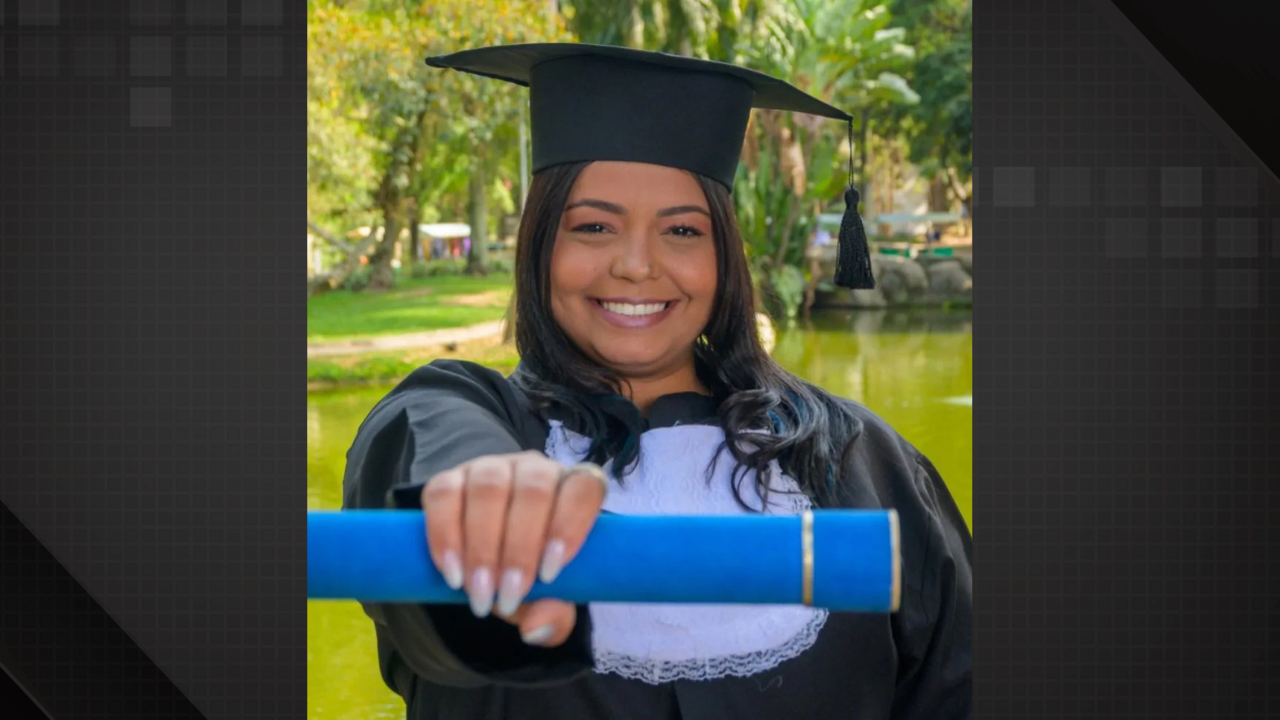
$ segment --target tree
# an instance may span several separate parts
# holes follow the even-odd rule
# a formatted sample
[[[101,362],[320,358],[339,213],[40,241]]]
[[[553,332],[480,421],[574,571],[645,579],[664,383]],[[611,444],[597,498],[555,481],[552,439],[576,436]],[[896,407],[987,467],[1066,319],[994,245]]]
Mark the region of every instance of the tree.
[[[395,282],[391,264],[396,244],[407,225],[415,227],[425,208],[424,202],[440,195],[432,186],[458,189],[456,157],[468,160],[465,186],[475,184],[488,188],[487,180],[512,147],[500,144],[502,126],[512,124],[523,90],[509,84],[426,67],[425,57],[489,44],[564,40],[567,36],[559,17],[546,11],[545,0],[441,0],[428,3],[380,1],[348,2],[313,0],[309,3],[310,47],[309,75],[315,78],[311,91],[325,121],[340,128],[355,127],[371,147],[369,164],[377,178],[347,178],[364,184],[352,199],[368,199],[364,209],[377,211],[384,230],[370,257],[370,289],[388,288]],[[330,130],[313,136],[316,157],[358,151],[340,144],[353,135]],[[483,233],[488,222],[483,202],[471,222]],[[474,261],[483,269],[483,243],[473,243],[480,254]],[[318,168],[336,164],[317,161]]]
[[[847,125],[821,117],[757,110],[744,147],[744,165],[739,174],[740,190],[734,190],[737,209],[764,295],[773,314],[792,317],[804,292],[803,260],[819,211],[843,211],[843,192],[849,179],[845,169],[851,161]],[[759,29],[747,25],[739,52],[747,65],[789,80],[806,92],[857,117],[859,136],[853,164],[864,202],[869,200],[868,152],[875,118],[887,115],[894,106],[915,103],[919,98],[901,74],[912,58],[912,49],[902,43],[902,32],[888,27],[891,19],[884,1],[862,0],[828,3],[817,0],[791,0],[792,13],[780,21],[775,17],[761,42]]]
[[[894,0],[895,23],[907,30],[918,49],[918,55],[910,74],[913,85],[921,90],[922,102],[900,114],[898,119],[909,131],[909,159],[920,166],[923,175],[933,180],[936,195],[940,191],[962,205],[972,218],[972,8],[968,0]]]

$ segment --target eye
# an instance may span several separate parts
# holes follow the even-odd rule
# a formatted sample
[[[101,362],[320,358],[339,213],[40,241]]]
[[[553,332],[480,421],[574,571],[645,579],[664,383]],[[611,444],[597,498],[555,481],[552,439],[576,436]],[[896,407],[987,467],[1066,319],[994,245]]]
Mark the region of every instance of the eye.
[[[699,237],[703,235],[702,231],[692,226],[685,225],[681,225],[670,228],[669,232],[682,237]]]
[[[586,223],[573,228],[573,232],[577,232],[591,234],[596,234],[606,232],[607,228],[603,224],[597,223]]]

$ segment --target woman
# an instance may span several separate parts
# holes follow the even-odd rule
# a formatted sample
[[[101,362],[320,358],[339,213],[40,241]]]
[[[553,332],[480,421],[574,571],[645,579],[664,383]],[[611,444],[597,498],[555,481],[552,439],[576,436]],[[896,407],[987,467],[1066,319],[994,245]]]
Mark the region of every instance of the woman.
[[[756,330],[750,277],[729,194],[750,107],[776,107],[848,118],[784,83],[732,66],[622,49],[580,45],[492,47],[429,60],[431,64],[530,85],[535,172],[517,242],[515,319],[520,365],[510,378],[471,363],[440,360],[416,371],[371,410],[348,454],[344,507],[423,509],[432,561],[453,587],[467,589],[470,606],[365,605],[376,626],[383,678],[405,700],[409,718],[968,718],[971,705],[971,551],[969,533],[941,478],[928,459],[867,409],[824,392],[781,369],[763,350]],[[552,599],[522,602],[536,578],[548,583],[574,557],[599,513],[797,513],[812,507],[895,508],[900,515],[903,562],[902,607],[896,614],[843,614],[802,606],[675,606],[614,603],[577,606]],[[849,222],[840,237],[844,284],[857,284],[857,254]]]

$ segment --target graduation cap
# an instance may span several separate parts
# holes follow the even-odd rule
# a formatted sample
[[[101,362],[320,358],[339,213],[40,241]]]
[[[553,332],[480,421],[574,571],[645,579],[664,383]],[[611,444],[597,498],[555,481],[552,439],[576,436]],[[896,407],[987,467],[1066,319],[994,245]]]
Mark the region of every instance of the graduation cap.
[[[847,122],[852,147],[852,117],[791,85],[766,74],[732,64],[622,47],[574,43],[496,45],[427,58],[427,65],[501,80],[529,87],[533,172],[561,164],[585,161],[631,161],[689,170],[717,181],[731,191],[752,107],[814,114]],[[857,207],[859,196],[852,182],[852,151],[849,184],[845,194],[846,205],[839,234],[836,284],[850,288],[873,288],[874,284],[866,238]]]

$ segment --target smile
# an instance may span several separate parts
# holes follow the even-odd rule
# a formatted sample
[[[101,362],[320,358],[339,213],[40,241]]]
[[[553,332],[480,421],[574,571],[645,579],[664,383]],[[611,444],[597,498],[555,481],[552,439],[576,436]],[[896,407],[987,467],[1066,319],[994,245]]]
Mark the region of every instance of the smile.
[[[592,302],[606,322],[616,327],[628,329],[642,329],[655,326],[669,316],[677,302],[673,301],[643,301],[616,299],[603,299],[593,298]]]
[[[641,304],[618,302],[596,301],[607,310],[614,313],[627,316],[646,316],[658,313],[666,309],[670,304],[670,302],[661,302]]]

